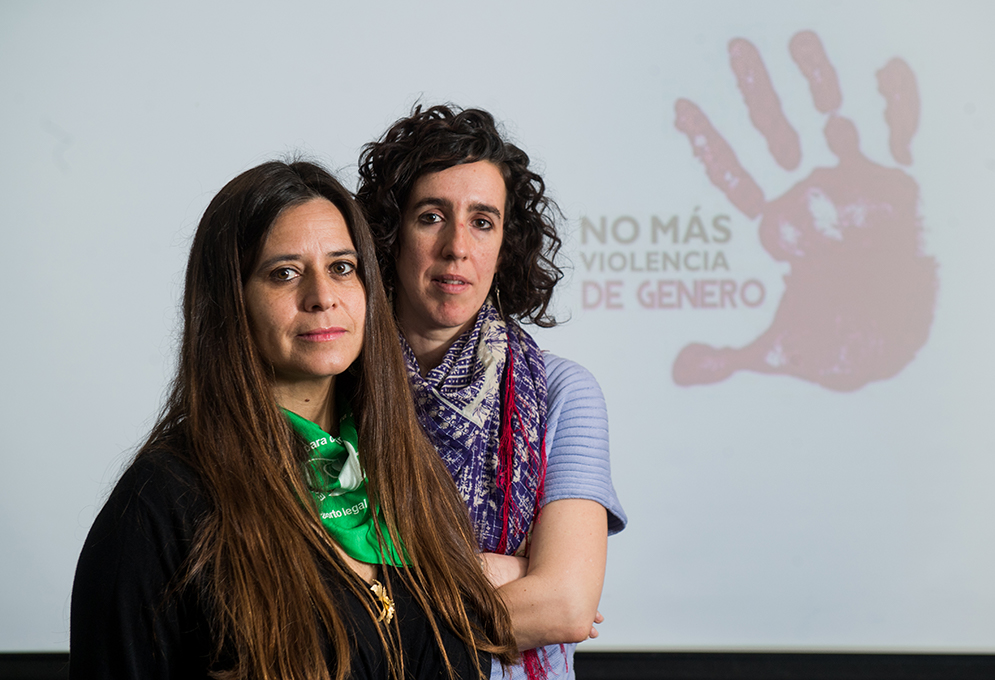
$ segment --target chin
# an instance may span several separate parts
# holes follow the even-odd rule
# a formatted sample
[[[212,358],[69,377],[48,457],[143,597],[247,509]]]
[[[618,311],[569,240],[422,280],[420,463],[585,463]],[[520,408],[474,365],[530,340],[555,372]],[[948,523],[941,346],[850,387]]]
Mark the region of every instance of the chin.
[[[479,310],[483,303],[480,305],[469,308],[463,304],[457,309],[452,308],[437,310],[433,320],[440,326],[450,328],[461,328],[472,323],[475,319]]]
[[[470,325],[472,325],[475,315],[462,315],[460,316],[438,317],[433,320],[438,328],[445,328],[462,331],[463,330]]]

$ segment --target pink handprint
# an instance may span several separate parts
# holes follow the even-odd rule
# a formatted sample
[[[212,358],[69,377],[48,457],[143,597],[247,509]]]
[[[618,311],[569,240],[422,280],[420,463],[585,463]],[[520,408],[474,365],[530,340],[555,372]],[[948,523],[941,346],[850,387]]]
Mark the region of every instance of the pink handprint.
[[[694,103],[681,99],[676,104],[676,127],[688,136],[696,156],[704,163],[709,179],[749,218],[761,217],[759,233],[762,246],[777,260],[790,262],[792,270],[785,277],[785,291],[770,329],[743,348],[716,348],[697,343],[684,347],[673,364],[673,378],[678,385],[708,384],[723,380],[738,370],[790,375],[839,391],[855,390],[872,381],[890,378],[903,369],[928,339],[937,291],[936,262],[922,252],[917,183],[901,169],[880,166],[861,154],[856,125],[837,114],[842,99],[836,73],[815,33],[804,31],[792,37],[789,52],[808,81],[816,108],[829,116],[824,131],[828,146],[840,161],[835,167],[818,168],[779,198],[767,202],[762,190],[740,164],[733,150]],[[745,39],[734,39],[729,46],[731,64],[754,125],[765,137],[774,160],[786,170],[796,169],[802,157],[798,135],[786,119],[757,49]],[[877,73],[879,90],[885,98],[891,155],[901,164],[911,165],[910,143],[918,124],[919,102],[915,76],[905,62],[895,58]]]

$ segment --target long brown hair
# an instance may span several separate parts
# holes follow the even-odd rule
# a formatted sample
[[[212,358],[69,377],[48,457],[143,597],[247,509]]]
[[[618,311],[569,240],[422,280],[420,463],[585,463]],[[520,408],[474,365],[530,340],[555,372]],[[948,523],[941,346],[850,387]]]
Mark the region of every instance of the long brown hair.
[[[368,604],[362,583],[340,559],[311,502],[302,471],[304,448],[290,430],[271,393],[270,374],[251,337],[242,288],[272,223],[283,210],[315,198],[326,198],[341,211],[359,255],[359,274],[367,296],[365,334],[360,358],[336,382],[336,390],[348,390],[354,410],[371,505],[383,512],[381,531],[404,545],[412,566],[396,571],[430,620],[441,655],[445,656],[436,617],[469,645],[509,663],[517,656],[509,616],[482,572],[464,506],[445,467],[420,430],[414,412],[392,315],[385,296],[368,226],[350,194],[325,169],[307,162],[269,162],[243,173],[228,183],[210,203],[196,231],[186,272],[183,335],[178,371],[164,412],[142,450],[169,448],[193,467],[205,487],[211,509],[198,526],[182,587],[197,587],[208,605],[219,656],[232,657],[235,665],[215,677],[294,680],[332,678],[321,644],[326,637],[335,656],[334,678],[341,680],[349,673],[349,636],[340,606],[322,578],[329,570]],[[392,676],[402,677],[403,664],[396,625],[380,629]]]

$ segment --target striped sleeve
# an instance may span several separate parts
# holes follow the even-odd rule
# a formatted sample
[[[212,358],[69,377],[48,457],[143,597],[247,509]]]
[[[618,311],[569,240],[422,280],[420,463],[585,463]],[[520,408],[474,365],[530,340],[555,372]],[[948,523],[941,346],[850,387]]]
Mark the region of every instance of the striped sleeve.
[[[585,499],[597,501],[607,509],[609,534],[617,533],[625,527],[627,518],[619,502],[611,480],[607,409],[601,389],[593,375],[579,364],[549,353],[544,353],[548,385],[548,408],[546,446],[548,457],[544,504],[563,499]]]

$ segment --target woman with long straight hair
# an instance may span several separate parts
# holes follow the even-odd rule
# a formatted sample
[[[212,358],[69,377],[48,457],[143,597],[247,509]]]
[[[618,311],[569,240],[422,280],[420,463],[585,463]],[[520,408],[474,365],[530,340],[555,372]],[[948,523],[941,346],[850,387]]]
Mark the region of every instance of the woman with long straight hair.
[[[411,400],[393,318],[383,291],[370,232],[350,194],[322,168],[307,162],[269,162],[237,176],[212,200],[197,229],[186,272],[183,338],[177,374],[163,414],[96,519],[80,556],[72,597],[70,671],[72,678],[240,678],[293,680],[363,678],[480,678],[480,655],[496,654],[507,663],[516,656],[508,615],[482,572],[466,511],[444,466],[421,432]]]

